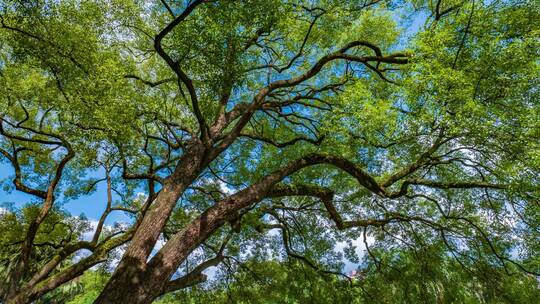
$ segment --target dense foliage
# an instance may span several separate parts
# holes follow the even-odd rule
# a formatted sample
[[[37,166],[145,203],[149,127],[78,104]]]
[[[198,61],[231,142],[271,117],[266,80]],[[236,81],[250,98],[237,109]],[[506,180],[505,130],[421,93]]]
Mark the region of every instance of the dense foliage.
[[[531,303],[539,296],[540,252],[540,3],[534,0],[334,1],[271,0],[111,1],[24,1],[0,0],[0,169],[9,168],[11,175],[3,181],[4,190],[25,193],[28,201],[4,206],[0,215],[0,295],[5,303],[282,303]],[[104,213],[94,220],[68,213],[61,204],[84,199],[95,192],[104,194],[106,201],[85,201]],[[111,225],[107,219],[113,211],[127,214],[129,222]],[[354,263],[354,274],[343,270]]]

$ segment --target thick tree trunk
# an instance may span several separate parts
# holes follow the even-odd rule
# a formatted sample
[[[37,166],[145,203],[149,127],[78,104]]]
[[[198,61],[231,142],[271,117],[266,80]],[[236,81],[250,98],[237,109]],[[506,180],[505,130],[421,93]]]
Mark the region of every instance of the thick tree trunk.
[[[262,199],[271,188],[284,177],[310,164],[306,159],[319,163],[325,158],[308,158],[300,159],[276,171],[249,187],[230,196],[212,206],[191,222],[181,231],[175,234],[139,273],[124,276],[122,281],[115,282],[117,288],[109,288],[102,293],[95,303],[119,303],[142,304],[152,303],[155,298],[162,294],[171,277],[180,265],[190,254],[194,250],[238,211]]]
[[[211,208],[189,224],[189,225],[166,244],[169,248],[174,248],[175,253],[174,257],[168,256],[161,256],[157,258],[153,258],[146,268],[144,272],[132,277],[128,282],[123,282],[121,287],[108,292],[108,294],[102,294],[96,303],[128,303],[133,304],[152,303],[154,299],[161,294],[167,283],[182,261],[217,229],[224,224],[227,217],[227,214],[223,208]]]
[[[144,271],[136,276],[134,276],[132,280],[124,281],[122,287],[109,291],[108,294],[102,294],[95,303],[120,303],[141,304],[151,303],[162,293],[170,279],[178,267],[189,255],[192,252],[214,232],[219,228],[238,210],[248,205],[260,197],[241,192],[239,194],[222,201],[208,209],[186,227],[179,233],[175,234],[157,254],[150,261]]]
[[[105,288],[98,298],[94,303],[124,303],[133,302],[135,292],[143,283],[145,279],[146,263],[148,258],[158,239],[160,234],[168,219],[177,201],[186,189],[197,177],[200,173],[204,158],[204,147],[198,144],[194,144],[188,149],[180,161],[178,166],[172,176],[167,179],[151,208],[144,217],[123,257]]]

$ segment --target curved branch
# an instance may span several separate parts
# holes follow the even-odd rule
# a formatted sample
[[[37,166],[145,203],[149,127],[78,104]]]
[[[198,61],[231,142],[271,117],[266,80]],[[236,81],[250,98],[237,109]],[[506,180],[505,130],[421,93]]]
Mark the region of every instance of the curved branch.
[[[201,137],[204,141],[207,139],[208,127],[200,109],[198,99],[195,88],[192,81],[180,66],[179,61],[172,59],[168,53],[162,48],[162,41],[172,30],[189,16],[198,5],[209,1],[205,0],[197,0],[186,7],[186,9],[154,37],[154,47],[157,53],[164,59],[171,69],[175,72],[182,83],[187,87],[190,97],[193,109],[201,131]]]
[[[474,181],[452,182],[445,182],[423,179],[416,178],[414,179],[408,179],[403,182],[400,188],[397,192],[387,194],[389,198],[397,198],[406,195],[410,185],[416,185],[425,186],[433,188],[444,189],[463,189],[480,188],[501,189],[505,189],[509,186],[502,184],[495,184],[482,181]]]
[[[244,137],[249,138],[256,141],[260,141],[269,144],[278,148],[282,148],[293,145],[300,141],[303,141],[319,146],[324,139],[324,136],[322,136],[316,140],[310,138],[302,137],[297,137],[293,139],[283,142],[277,142],[269,138],[264,137],[246,133],[242,133],[241,132],[240,137]]]
[[[42,190],[32,188],[26,185],[22,181],[22,175],[20,166],[18,162],[17,153],[22,150],[16,150],[12,155],[7,151],[3,149],[0,149],[0,153],[10,161],[15,172],[15,178],[13,179],[13,183],[16,189],[25,193],[33,195],[42,199],[45,199],[47,196],[47,192]]]
[[[175,78],[168,78],[156,81],[157,82],[154,82],[147,80],[141,78],[141,77],[134,75],[125,75],[124,78],[127,79],[134,79],[139,81],[151,87],[155,87],[165,83],[174,81],[177,79]]]

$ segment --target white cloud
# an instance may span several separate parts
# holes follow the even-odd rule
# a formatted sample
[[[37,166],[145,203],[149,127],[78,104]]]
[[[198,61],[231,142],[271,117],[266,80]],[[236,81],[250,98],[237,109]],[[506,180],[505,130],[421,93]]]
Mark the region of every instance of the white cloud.
[[[215,279],[217,275],[218,267],[214,266],[211,266],[203,271],[202,273],[206,275],[208,281],[211,281]]]
[[[229,187],[226,183],[220,180],[217,181],[221,191],[224,193],[229,195],[234,193],[234,190]]]

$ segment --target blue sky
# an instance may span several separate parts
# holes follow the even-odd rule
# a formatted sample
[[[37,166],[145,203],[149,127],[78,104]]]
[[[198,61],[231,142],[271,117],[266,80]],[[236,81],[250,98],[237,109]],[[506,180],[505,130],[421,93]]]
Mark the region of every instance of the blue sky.
[[[101,215],[106,205],[106,189],[103,182],[97,185],[97,191],[90,194],[68,202],[62,205],[63,209],[75,216],[83,214],[90,219],[98,219]],[[0,208],[2,205],[12,203],[16,207],[20,207],[27,203],[35,201],[35,197],[16,190],[7,192],[2,188],[0,188]],[[14,171],[10,164],[6,163],[0,163],[0,179],[3,184],[11,184],[11,181],[14,175]],[[129,220],[129,218],[121,212],[115,211],[108,216],[106,223],[111,225],[115,222],[125,222]],[[61,200],[57,200],[56,204],[62,204]]]

